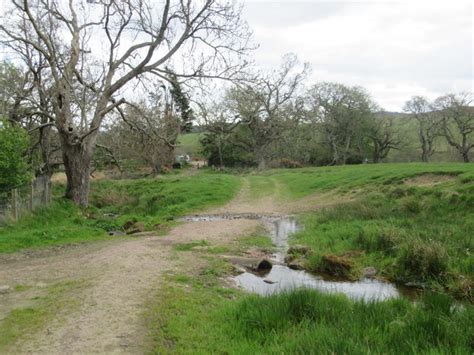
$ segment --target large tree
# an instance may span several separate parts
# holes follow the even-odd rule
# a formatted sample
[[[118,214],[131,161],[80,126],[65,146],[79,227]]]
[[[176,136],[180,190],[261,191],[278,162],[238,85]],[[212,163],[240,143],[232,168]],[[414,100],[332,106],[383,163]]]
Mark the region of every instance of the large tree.
[[[12,0],[10,7],[1,21],[0,30],[3,36],[3,43],[19,53],[18,58],[24,60],[22,51],[26,50],[36,60],[44,59],[43,73],[50,78],[47,92],[51,99],[52,111],[43,113],[50,116],[59,133],[67,182],[66,196],[81,206],[87,206],[92,155],[96,144],[98,133],[106,117],[116,109],[127,103],[126,97],[134,94],[130,88],[137,88],[140,81],[153,75],[163,80],[168,80],[171,74],[184,78],[198,77],[221,78],[233,78],[240,70],[243,63],[241,56],[248,48],[249,31],[240,18],[240,8],[236,8],[232,2],[213,0],[190,1],[114,0],[93,2],[49,0]],[[168,69],[174,65],[173,73]]]
[[[432,112],[432,106],[426,98],[421,96],[414,96],[404,104],[404,111],[410,114],[413,118],[417,120],[418,126],[418,136],[422,150],[421,159],[424,162],[428,162],[430,158],[435,152],[434,140],[440,135],[440,122],[437,115]]]
[[[377,108],[365,90],[359,87],[349,87],[342,84],[328,82],[324,82],[313,86],[309,91],[309,98],[311,113],[311,119],[316,127],[321,127],[324,132],[326,143],[332,154],[332,159],[331,164],[344,164],[351,158],[357,160],[362,160],[364,139],[366,135],[367,122]]]
[[[388,156],[389,152],[393,149],[400,149],[401,142],[394,127],[393,118],[387,115],[383,111],[373,115],[372,119],[368,123],[366,131],[367,136],[371,142],[372,150],[373,163],[379,163]]]
[[[303,64],[301,68],[295,54],[288,54],[283,57],[282,63],[279,68],[268,73],[261,73],[247,84],[235,87],[228,92],[226,99],[232,117],[238,117],[243,125],[248,128],[248,132],[239,143],[249,151],[253,153],[257,164],[260,169],[265,168],[268,161],[272,156],[271,145],[281,139],[286,131],[296,129],[298,123],[303,117],[303,101],[299,93],[303,87],[303,82],[309,71],[309,64]]]

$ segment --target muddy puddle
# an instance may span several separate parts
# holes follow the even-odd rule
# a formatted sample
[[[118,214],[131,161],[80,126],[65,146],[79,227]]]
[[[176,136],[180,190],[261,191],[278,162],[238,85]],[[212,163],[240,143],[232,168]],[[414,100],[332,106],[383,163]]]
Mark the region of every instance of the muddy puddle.
[[[383,300],[405,296],[412,297],[409,291],[387,282],[367,278],[357,281],[349,281],[329,279],[319,275],[300,270],[293,270],[284,264],[284,258],[289,246],[288,239],[291,234],[295,233],[301,228],[294,217],[288,216],[269,216],[253,214],[240,214],[230,215],[194,216],[184,217],[183,221],[214,221],[240,219],[260,219],[267,227],[276,250],[272,257],[273,267],[266,273],[245,272],[233,278],[237,285],[245,290],[262,295],[268,295],[301,287],[310,288],[329,293],[342,293],[353,299],[360,299],[368,301]]]

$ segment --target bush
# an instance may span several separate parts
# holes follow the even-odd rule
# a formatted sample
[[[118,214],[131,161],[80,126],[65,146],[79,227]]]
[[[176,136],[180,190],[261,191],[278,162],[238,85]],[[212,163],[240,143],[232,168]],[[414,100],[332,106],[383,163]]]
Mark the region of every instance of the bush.
[[[426,242],[416,238],[404,244],[401,248],[396,262],[398,271],[398,275],[402,277],[402,279],[407,280],[426,281],[435,279],[436,280],[445,278],[448,265],[448,256],[444,247],[438,241],[432,241]]]
[[[23,129],[11,126],[7,121],[0,121],[0,199],[10,190],[26,183],[30,177],[26,160],[25,153],[29,143],[29,138],[27,134]]]
[[[420,212],[421,212],[422,207],[418,197],[411,197],[403,200],[401,204],[401,210],[406,213],[412,214],[416,214]]]
[[[358,245],[367,251],[371,252],[378,251],[382,252],[386,255],[394,255],[396,250],[397,245],[405,238],[405,233],[401,230],[394,227],[366,226],[359,232],[357,240]]]

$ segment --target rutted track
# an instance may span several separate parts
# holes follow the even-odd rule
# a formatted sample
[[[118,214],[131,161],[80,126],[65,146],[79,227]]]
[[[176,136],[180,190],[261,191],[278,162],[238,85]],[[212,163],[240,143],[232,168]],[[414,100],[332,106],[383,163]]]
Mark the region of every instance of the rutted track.
[[[175,270],[192,273],[203,260],[191,253],[185,262],[176,258],[173,249],[173,244],[201,240],[205,240],[215,244],[225,245],[236,238],[253,232],[262,222],[255,218],[228,219],[179,224],[165,236],[143,235],[134,239],[120,239],[45,250],[36,252],[0,256],[0,284],[14,285],[30,285],[33,293],[37,285],[47,285],[62,281],[87,281],[72,296],[77,307],[66,309],[37,334],[30,334],[12,347],[11,351],[17,353],[60,354],[93,353],[143,353],[146,349],[147,328],[144,319],[148,300],[158,291],[164,275]],[[276,215],[318,208],[315,197],[285,203],[277,199],[278,191],[258,199],[251,199],[248,179],[244,179],[243,188],[237,197],[227,205],[202,212],[206,214],[229,213],[241,213],[249,217],[257,214]],[[21,298],[31,296],[31,292],[20,293],[13,291],[0,296],[0,320],[13,308],[26,302]],[[323,205],[334,203],[329,199]]]

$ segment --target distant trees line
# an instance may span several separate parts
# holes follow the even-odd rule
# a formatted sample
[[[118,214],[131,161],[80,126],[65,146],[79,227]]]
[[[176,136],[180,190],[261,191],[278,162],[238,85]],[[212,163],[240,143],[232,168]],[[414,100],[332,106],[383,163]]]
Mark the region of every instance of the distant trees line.
[[[205,154],[209,159],[210,164],[217,166],[281,166],[306,164],[325,165],[335,165],[360,163],[367,161],[378,163],[386,159],[391,151],[409,149],[404,126],[408,124],[417,130],[421,153],[420,160],[427,163],[435,152],[435,139],[442,139],[457,151],[462,161],[469,162],[471,151],[474,145],[474,110],[472,93],[450,94],[437,98],[433,103],[417,95],[405,103],[404,110],[408,119],[401,119],[400,115],[384,112],[363,88],[328,82],[316,84],[305,90],[304,85],[307,69],[298,70],[295,56],[286,56],[281,68],[252,82],[229,89],[223,99],[201,110],[201,114],[206,120],[206,132],[202,140]]]
[[[248,55],[253,47],[249,42],[251,33],[241,18],[240,8],[231,2],[213,0],[197,3],[169,0],[158,2],[150,0],[93,2],[31,1],[11,0],[0,22],[0,42],[4,51],[12,55],[13,61],[0,63],[0,137],[18,135],[16,139],[2,140],[4,154],[0,154],[0,190],[20,184],[28,173],[50,176],[60,167],[67,175],[66,197],[83,207],[88,205],[89,181],[94,169],[113,164],[120,169],[146,164],[152,173],[160,173],[173,164],[178,135],[189,131],[194,120],[204,124],[203,153],[213,166],[299,166],[305,164],[330,165],[383,161],[392,151],[406,149],[400,121],[383,111],[363,88],[333,83],[320,83],[306,89],[304,85],[309,71],[308,65],[300,65],[294,54],[285,56],[280,67],[270,72],[257,71],[249,64]],[[419,96],[408,101],[405,109],[417,123],[423,162],[433,156],[435,139],[444,139],[467,163],[473,144],[472,94],[445,95],[431,103]],[[224,79],[228,84],[225,91],[204,85],[214,79]]]

